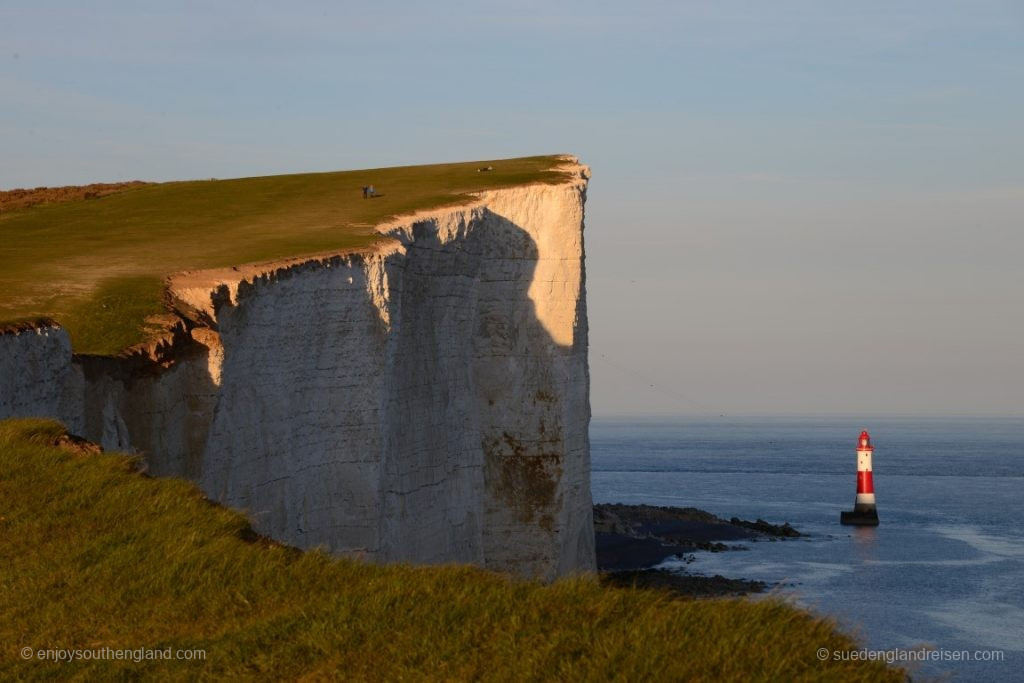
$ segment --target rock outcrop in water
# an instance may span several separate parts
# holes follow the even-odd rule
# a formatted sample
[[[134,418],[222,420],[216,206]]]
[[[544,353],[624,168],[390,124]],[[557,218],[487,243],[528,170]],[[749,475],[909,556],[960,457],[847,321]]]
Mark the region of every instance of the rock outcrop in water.
[[[633,570],[649,568],[672,556],[681,556],[696,550],[716,552],[743,548],[724,542],[801,537],[800,533],[787,523],[774,525],[759,519],[754,523],[733,517],[728,521],[700,509],[624,504],[597,504],[594,509],[598,569],[606,570]]]
[[[247,511],[257,531],[293,545],[362,555],[374,561],[467,562],[545,579],[595,567],[589,477],[589,384],[583,236],[587,168],[576,165],[566,182],[488,191],[472,204],[425,213],[378,228],[392,239],[372,249],[239,268],[176,274],[169,281],[169,296],[181,320],[163,341],[128,357],[74,356],[66,333],[53,321],[9,329],[0,336],[0,416],[56,416],[74,432],[112,449],[142,452],[151,473],[196,480],[211,498]]]

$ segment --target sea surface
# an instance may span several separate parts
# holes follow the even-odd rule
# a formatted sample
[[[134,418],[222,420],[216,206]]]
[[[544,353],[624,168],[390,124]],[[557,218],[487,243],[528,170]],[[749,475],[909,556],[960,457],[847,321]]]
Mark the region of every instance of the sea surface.
[[[883,418],[866,420],[725,417],[700,419],[593,419],[591,429],[594,501],[698,507],[723,517],[761,518],[776,524],[788,521],[808,538],[783,541],[746,543],[748,550],[716,553],[698,552],[691,563],[669,561],[663,566],[701,574],[765,580],[801,605],[833,617],[867,649],[890,651],[928,644],[947,660],[916,665],[916,672],[928,676],[950,675],[957,681],[1024,681],[1024,419],[926,418]],[[869,429],[874,447],[874,483],[881,526],[872,529],[840,526],[840,511],[853,508],[856,483],[855,445],[861,429]],[[1000,657],[980,651],[1002,651],[1002,661],[978,661],[975,657]],[[968,651],[972,661],[955,661],[959,651]]]

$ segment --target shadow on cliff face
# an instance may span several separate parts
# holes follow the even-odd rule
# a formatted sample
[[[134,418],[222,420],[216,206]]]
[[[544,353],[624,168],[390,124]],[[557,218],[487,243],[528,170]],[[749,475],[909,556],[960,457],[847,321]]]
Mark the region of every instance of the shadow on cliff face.
[[[479,296],[474,343],[474,366],[477,382],[478,403],[482,419],[481,442],[490,516],[500,524],[536,525],[548,533],[557,533],[556,517],[563,502],[563,464],[566,458],[563,428],[566,417],[560,396],[564,390],[556,380],[558,360],[568,349],[559,345],[541,322],[530,294],[540,254],[536,243],[528,232],[508,219],[486,210],[479,229],[475,230],[468,241],[480,251]]]
[[[530,232],[505,217],[484,208],[443,235],[436,221],[417,222],[406,245],[401,290],[401,324],[395,356],[394,423],[404,425],[385,450],[383,514],[393,545],[390,555],[403,560],[432,557],[482,562],[488,566],[540,577],[593,564],[593,535],[590,515],[586,346],[585,308],[582,316],[575,300],[569,319],[582,327],[571,330],[573,345],[560,345],[547,330],[531,297],[544,258]],[[458,550],[424,547],[431,544],[480,548],[461,555]],[[464,491],[483,488],[483,501],[466,497]],[[456,536],[438,537],[438,526],[456,530]],[[434,406],[432,415],[417,414],[422,406]],[[426,321],[414,314],[425,309],[433,312]],[[551,282],[548,289],[562,293],[561,283]],[[578,299],[585,295],[581,281]]]
[[[173,346],[173,354],[159,364],[140,356],[114,357],[75,355],[74,362],[82,371],[81,426],[84,435],[109,450],[137,451],[141,454],[150,475],[181,477],[199,481],[202,468],[202,457],[217,401],[219,386],[210,372],[211,354],[215,353],[216,335],[211,332],[197,339],[184,334]]]

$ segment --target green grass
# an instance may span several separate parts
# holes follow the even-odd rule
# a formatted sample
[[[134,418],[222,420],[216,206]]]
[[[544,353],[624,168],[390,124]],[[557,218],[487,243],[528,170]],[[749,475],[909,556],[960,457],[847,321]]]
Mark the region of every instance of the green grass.
[[[179,270],[228,266],[366,246],[379,239],[371,227],[392,217],[424,209],[466,202],[468,192],[540,182],[558,182],[562,175],[550,171],[560,158],[549,156],[517,159],[323,173],[167,183],[145,186],[96,199],[41,205],[0,215],[0,320],[10,322],[45,317],[53,318],[68,328],[74,349],[79,353],[114,354],[147,338],[146,317],[162,310],[162,299],[151,283]],[[360,187],[373,183],[381,197],[363,200]],[[477,167],[492,165],[492,172],[477,173]]]
[[[821,647],[839,651],[856,645],[827,622],[774,599],[677,600],[658,593],[603,587],[586,577],[543,586],[465,567],[375,566],[287,548],[253,538],[243,516],[208,503],[190,483],[152,479],[134,472],[132,460],[119,454],[78,455],[50,446],[64,431],[58,424],[39,420],[0,421],[0,674],[0,679],[51,679],[107,680],[139,677],[191,680],[236,677],[268,680],[339,677],[354,680],[484,679],[493,680],[617,680],[870,681],[901,680],[902,673],[876,662],[820,662],[814,652]],[[21,648],[204,649],[205,661],[143,662],[120,661],[60,663],[21,659]]]

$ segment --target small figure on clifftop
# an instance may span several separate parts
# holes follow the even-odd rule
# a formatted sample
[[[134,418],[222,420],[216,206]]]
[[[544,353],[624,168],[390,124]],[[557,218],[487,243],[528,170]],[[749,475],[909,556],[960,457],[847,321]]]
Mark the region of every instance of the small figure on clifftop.
[[[369,187],[367,186],[362,186],[361,191],[362,189],[362,198],[365,199],[368,197]]]

